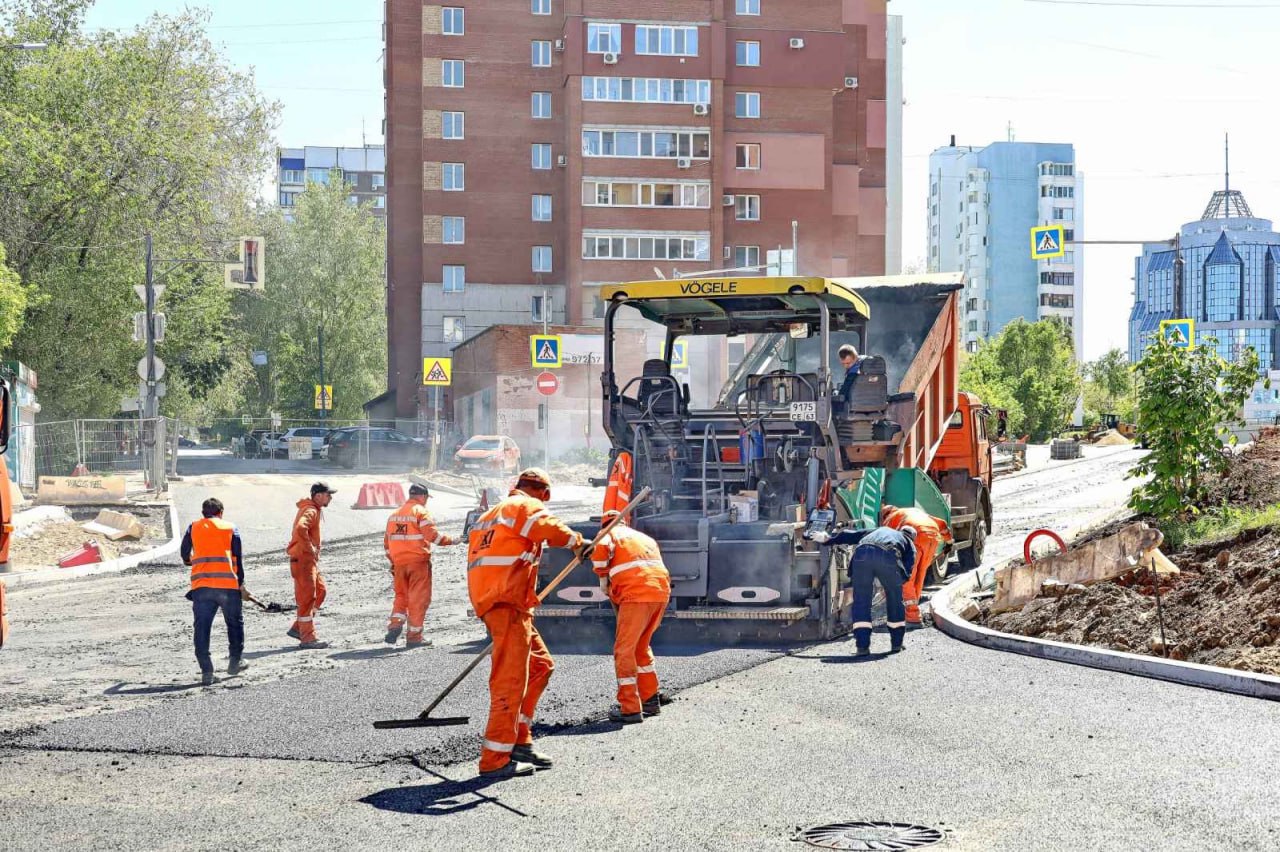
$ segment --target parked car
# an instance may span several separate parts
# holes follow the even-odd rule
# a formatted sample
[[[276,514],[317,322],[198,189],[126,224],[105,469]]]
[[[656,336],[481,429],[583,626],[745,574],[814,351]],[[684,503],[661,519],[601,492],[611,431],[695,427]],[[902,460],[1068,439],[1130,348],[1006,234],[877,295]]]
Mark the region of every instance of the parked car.
[[[312,443],[312,452],[314,457],[323,458],[327,455],[327,447],[326,440],[331,430],[324,427],[292,427],[272,440],[270,447],[275,454],[288,456],[289,440],[295,438],[309,438]]]
[[[377,427],[348,427],[332,431],[329,436],[328,451],[328,460],[349,469],[364,461],[367,446],[369,465],[389,465],[420,466],[426,463],[430,444],[424,439],[413,437],[394,429]]]
[[[520,471],[521,455],[519,447],[511,437],[497,435],[479,435],[468,439],[456,452],[454,458],[454,472],[467,472],[514,473]]]
[[[278,437],[278,433],[265,429],[254,429],[244,437],[245,456],[264,456],[270,454],[272,442]]]

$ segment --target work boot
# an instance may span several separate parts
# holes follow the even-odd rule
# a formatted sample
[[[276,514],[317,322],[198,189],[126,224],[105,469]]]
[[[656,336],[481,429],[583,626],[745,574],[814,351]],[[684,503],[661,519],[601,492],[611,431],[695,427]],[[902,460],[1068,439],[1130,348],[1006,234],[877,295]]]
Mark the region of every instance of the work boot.
[[[212,686],[216,681],[213,671],[208,671],[206,672],[202,672],[201,679],[201,686]]]
[[[643,715],[646,717],[660,715],[662,704],[669,704],[672,699],[663,693],[656,693],[649,698],[642,701],[642,705]]]
[[[391,645],[395,645],[401,634],[403,627],[400,625],[388,628],[384,637],[384,643]]]
[[[325,649],[329,647],[329,643],[325,641],[313,640],[306,642],[301,642],[298,648],[307,650],[316,649]]]
[[[553,765],[553,759],[542,753],[535,751],[532,744],[526,745],[516,745],[511,753],[512,761],[530,764],[536,769],[550,769]]]
[[[891,641],[891,652],[895,653],[902,650],[905,632],[905,627],[890,627],[888,630]]]
[[[300,640],[301,635],[297,627],[293,626],[287,631],[286,635],[291,638],[296,640]]]
[[[869,646],[862,646],[860,645],[856,647],[854,654],[855,657],[865,657],[870,655],[870,650]]]
[[[405,644],[405,648],[419,648],[430,647],[433,643],[431,639],[419,639],[415,640],[407,640]]]
[[[531,775],[535,770],[534,766],[528,763],[518,762],[513,759],[502,766],[491,770],[484,770],[479,773],[481,777],[492,779],[502,779],[514,777]]]
[[[237,676],[248,668],[248,664],[243,662],[240,658],[232,658],[229,662],[227,671],[230,676]]]
[[[633,714],[627,714],[622,711],[619,705],[613,705],[609,711],[608,717],[610,721],[617,722],[626,725],[644,722],[644,712]]]
[[[898,644],[896,645],[892,645],[889,652],[891,654],[895,654],[899,653],[903,651],[903,644]]]

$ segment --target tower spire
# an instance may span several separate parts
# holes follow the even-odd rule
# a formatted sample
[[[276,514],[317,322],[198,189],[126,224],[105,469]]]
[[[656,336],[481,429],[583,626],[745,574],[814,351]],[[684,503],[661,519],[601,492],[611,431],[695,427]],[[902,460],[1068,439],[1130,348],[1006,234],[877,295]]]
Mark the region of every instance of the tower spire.
[[[1225,170],[1224,168],[1225,183],[1224,187],[1227,195],[1230,196],[1229,161],[1229,133],[1224,133],[1224,158]]]
[[[1253,215],[1241,192],[1230,188],[1229,141],[1229,134],[1224,132],[1224,188],[1214,192],[1212,197],[1203,214],[1201,220],[1240,218],[1252,218]]]

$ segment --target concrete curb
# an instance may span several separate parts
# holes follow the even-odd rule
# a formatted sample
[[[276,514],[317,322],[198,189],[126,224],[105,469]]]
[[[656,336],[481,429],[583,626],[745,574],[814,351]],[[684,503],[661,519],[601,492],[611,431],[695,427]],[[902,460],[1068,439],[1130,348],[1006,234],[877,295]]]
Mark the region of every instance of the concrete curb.
[[[1,578],[9,590],[75,578],[123,571],[144,563],[160,559],[176,554],[180,548],[182,536],[175,501],[170,497],[168,501],[169,521],[172,535],[169,541],[147,551],[97,563],[69,568],[52,568],[0,574]]]
[[[1280,701],[1280,677],[1245,672],[1199,664],[1002,633],[970,622],[960,617],[954,610],[953,598],[977,589],[977,571],[970,571],[945,586],[932,596],[930,603],[934,625],[945,634],[981,647],[1171,682],[1252,697]]]

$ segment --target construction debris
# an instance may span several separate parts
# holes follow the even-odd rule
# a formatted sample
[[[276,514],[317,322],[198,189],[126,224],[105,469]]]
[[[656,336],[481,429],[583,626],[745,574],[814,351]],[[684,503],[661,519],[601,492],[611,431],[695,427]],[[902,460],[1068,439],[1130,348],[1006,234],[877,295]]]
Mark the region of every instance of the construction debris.
[[[128,513],[105,509],[100,511],[96,519],[80,525],[85,531],[103,535],[113,542],[123,539],[142,539],[144,532],[144,527],[137,517]]]
[[[79,504],[99,504],[122,503],[126,501],[126,479],[121,476],[73,476],[69,477],[41,476],[38,481],[37,499],[40,503],[68,505]]]

